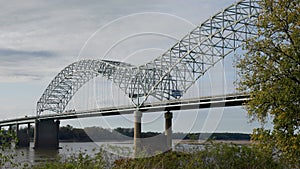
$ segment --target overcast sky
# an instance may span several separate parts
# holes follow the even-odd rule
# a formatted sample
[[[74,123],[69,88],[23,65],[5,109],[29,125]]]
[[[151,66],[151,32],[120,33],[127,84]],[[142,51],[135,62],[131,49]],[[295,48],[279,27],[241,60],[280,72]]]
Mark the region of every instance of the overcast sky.
[[[187,0],[183,1],[163,0],[142,1],[138,0],[95,0],[86,1],[78,0],[69,0],[65,1],[55,0],[47,1],[35,0],[19,1],[15,0],[7,1],[1,0],[0,11],[0,119],[4,119],[35,114],[37,101],[47,86],[59,71],[73,62],[84,58],[120,60],[137,64],[145,63],[162,53],[194,27],[228,6],[235,2],[231,0],[223,1],[215,0]],[[207,131],[211,130],[233,132],[251,132],[253,127],[258,124],[247,124],[246,112],[241,108],[225,108],[227,109],[192,111],[194,112],[175,112],[175,131]],[[132,127],[132,116],[112,117],[63,121],[62,125],[71,124],[80,127],[91,126],[114,127]],[[229,67],[227,73],[232,75],[232,59],[228,59],[220,66],[211,71],[210,75],[203,78],[211,83],[203,83],[202,86],[208,85],[214,88],[220,88],[219,83],[215,81],[225,68]],[[144,115],[145,124],[143,130],[162,131],[164,126],[162,112],[157,115]],[[223,90],[233,91],[232,80],[226,82],[229,87]],[[208,89],[204,87],[199,89],[199,93],[207,93]],[[217,112],[223,113],[215,116],[209,115]],[[218,94],[210,89],[209,94]],[[98,80],[104,84],[103,79]],[[205,124],[213,124],[209,125],[203,126]]]

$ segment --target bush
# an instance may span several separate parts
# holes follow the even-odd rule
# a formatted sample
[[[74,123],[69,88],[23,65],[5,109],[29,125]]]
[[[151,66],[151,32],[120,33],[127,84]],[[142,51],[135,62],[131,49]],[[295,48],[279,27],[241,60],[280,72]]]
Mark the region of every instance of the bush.
[[[256,145],[249,146],[230,144],[218,144],[210,143],[212,144],[202,145],[205,147],[197,146],[200,148],[195,148],[182,151],[170,151],[152,157],[144,158],[123,158],[115,160],[113,164],[109,164],[106,154],[103,151],[92,157],[82,152],[77,155],[73,155],[67,158],[60,158],[53,162],[41,163],[30,167],[34,169],[95,169],[101,168],[128,169],[136,168],[135,169],[143,168],[173,169],[181,168],[188,169],[193,169],[197,168],[204,169],[232,168],[239,169],[278,169],[285,168],[269,151],[262,151],[254,146]]]
[[[0,130],[0,148],[1,146],[0,155],[0,168],[13,168],[18,166],[17,162],[16,164],[15,161],[16,155],[13,148],[14,148],[14,146],[17,142],[17,138],[15,132],[9,131]]]
[[[270,153],[262,152],[258,149],[254,147],[250,146],[245,146],[230,144],[211,144],[205,146],[203,150],[198,149],[188,150],[194,153],[176,152],[169,152],[148,158],[128,159],[123,159],[115,161],[113,168],[117,169],[121,168],[125,169],[138,168],[162,168],[160,169],[168,168],[166,169],[188,168],[192,169],[197,168],[205,169],[216,168],[233,168],[237,169],[270,168],[274,169],[279,168],[284,168]]]
[[[84,152],[79,152],[78,154],[74,154],[69,157],[65,157],[65,158],[60,157],[54,161],[44,163],[40,163],[33,166],[29,166],[29,168],[36,169],[99,169],[108,168],[107,164],[103,157],[104,157],[101,151],[94,156],[93,157],[89,155]]]

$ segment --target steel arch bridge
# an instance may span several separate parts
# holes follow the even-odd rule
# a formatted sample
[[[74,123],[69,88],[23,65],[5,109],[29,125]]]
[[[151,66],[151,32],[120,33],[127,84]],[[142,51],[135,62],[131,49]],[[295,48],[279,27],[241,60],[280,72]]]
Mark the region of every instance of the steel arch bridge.
[[[148,63],[144,65],[137,66],[122,62],[105,60],[81,60],[73,63],[63,69],[51,82],[46,89],[37,103],[37,114],[39,115],[44,111],[52,111],[58,113],[62,113],[69,102],[77,91],[86,83],[90,80],[100,75],[105,77],[119,87],[133,102],[137,108],[142,105],[151,96],[161,101],[180,98],[190,87],[214,65],[218,62],[241,46],[249,37],[254,37],[257,33],[257,29],[255,23],[261,10],[259,4],[259,0],[242,0],[232,5],[208,19],[190,32],[174,45],[160,56]],[[136,103],[132,100],[138,100]]]

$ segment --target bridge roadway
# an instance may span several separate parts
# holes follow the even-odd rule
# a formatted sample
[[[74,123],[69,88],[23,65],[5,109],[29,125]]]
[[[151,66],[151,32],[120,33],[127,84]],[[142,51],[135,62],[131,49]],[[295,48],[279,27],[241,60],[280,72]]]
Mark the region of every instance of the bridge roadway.
[[[215,96],[205,97],[189,99],[175,100],[166,101],[162,102],[158,102],[150,104],[145,104],[139,108],[139,112],[140,111],[144,113],[159,112],[173,111],[184,110],[198,109],[209,108],[224,107],[237,106],[241,106],[245,101],[249,100],[249,94],[238,94],[221,95]],[[68,112],[64,112],[60,114],[48,114],[37,116],[31,116],[19,118],[9,119],[0,121],[0,126],[8,126],[18,124],[18,125],[23,124],[34,123],[36,119],[43,120],[65,120],[70,119],[91,117],[100,116],[110,116],[128,114],[134,114],[132,113],[138,109],[133,106],[121,106],[119,107],[114,107],[100,108],[88,110],[76,111]]]

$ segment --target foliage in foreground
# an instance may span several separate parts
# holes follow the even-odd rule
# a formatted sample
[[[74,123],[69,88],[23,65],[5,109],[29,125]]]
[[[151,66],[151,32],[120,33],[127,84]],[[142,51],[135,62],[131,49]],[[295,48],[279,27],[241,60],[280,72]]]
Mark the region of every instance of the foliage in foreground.
[[[34,165],[22,164],[15,164],[13,151],[8,155],[1,154],[0,158],[1,162],[1,168],[6,168],[10,166],[9,168],[18,168],[49,169],[93,169],[112,168],[117,169],[121,168],[125,169],[140,168],[159,168],[163,169],[188,168],[198,168],[202,169],[219,168],[234,168],[238,169],[267,168],[274,169],[287,168],[282,165],[281,161],[275,157],[271,151],[262,150],[256,147],[256,145],[249,146],[229,144],[213,144],[202,145],[197,148],[191,149],[181,149],[181,152],[177,151],[167,152],[151,157],[134,159],[130,158],[119,158],[118,160],[111,154],[109,154],[102,149],[92,157],[84,152],[80,152],[67,157],[60,156],[58,159],[52,161],[39,163]],[[12,150],[9,145],[2,144],[6,150]]]
[[[228,144],[214,144],[206,146],[204,150],[190,150],[194,153],[176,152],[167,152],[153,157],[145,158],[129,159],[125,159],[117,160],[114,165],[113,168],[117,169],[122,168],[126,169],[137,168],[145,168],[178,169],[176,168],[192,169],[197,168],[201,169],[230,168],[241,169],[264,168],[270,168],[274,169],[279,168],[285,168],[271,156],[273,155],[260,151],[253,147],[242,146],[238,145]]]
[[[78,154],[74,154],[69,157],[60,157],[53,161],[44,163],[40,163],[32,166],[28,166],[28,168],[35,169],[99,169],[108,168],[108,163],[106,159],[104,158],[105,156],[101,150],[100,152],[95,155],[96,156],[91,156],[87,154],[84,152],[79,152]]]
[[[263,125],[268,117],[272,117],[274,126],[272,130],[268,130],[263,127],[254,130],[252,138],[262,149],[269,150],[273,150],[275,155],[292,168],[299,167],[300,165],[300,86],[300,8],[300,0],[262,0],[260,4],[263,10],[258,19],[257,25],[258,31],[258,36],[248,41],[245,47],[248,52],[245,57],[241,59],[238,65],[241,70],[240,90],[244,92],[250,92],[251,99],[247,104],[246,108],[251,119],[260,121]]]
[[[66,159],[61,159],[53,162],[43,163],[29,167],[36,169],[85,169],[108,168],[120,169],[145,168],[175,169],[180,168],[192,168],[190,169],[198,168],[202,169],[219,168],[234,168],[238,169],[267,168],[273,169],[280,168],[285,168],[279,162],[275,160],[271,153],[261,151],[254,147],[229,144],[212,144],[207,146],[203,149],[199,149],[187,150],[193,153],[181,152],[168,152],[151,157],[145,158],[138,158],[134,159],[130,158],[125,158],[117,160],[112,164],[109,165],[103,156],[103,152],[98,153],[94,158],[83,153],[69,157]]]
[[[14,161],[16,157],[16,153],[15,155],[14,150],[13,147],[15,146],[11,144],[15,144],[17,141],[15,132],[7,131],[5,131],[1,129],[0,132],[0,168],[6,168],[7,166],[14,167],[18,165]]]

